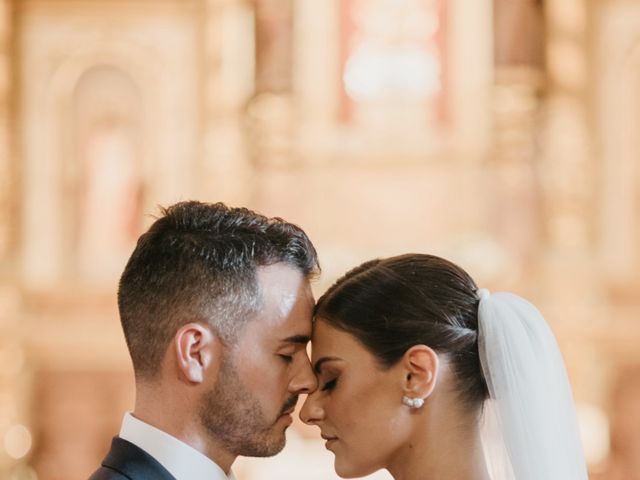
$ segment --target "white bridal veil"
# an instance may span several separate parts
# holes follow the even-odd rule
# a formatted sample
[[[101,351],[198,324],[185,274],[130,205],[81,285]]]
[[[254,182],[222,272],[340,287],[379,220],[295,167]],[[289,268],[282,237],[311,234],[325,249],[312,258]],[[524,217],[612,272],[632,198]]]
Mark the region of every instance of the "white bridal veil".
[[[478,316],[479,326],[479,351],[482,368],[491,398],[485,402],[483,441],[491,480],[588,480],[586,466],[578,433],[576,415],[571,391],[561,354],[554,337],[542,315],[533,305],[520,297],[509,293],[490,294],[484,288],[478,292],[480,297]]]

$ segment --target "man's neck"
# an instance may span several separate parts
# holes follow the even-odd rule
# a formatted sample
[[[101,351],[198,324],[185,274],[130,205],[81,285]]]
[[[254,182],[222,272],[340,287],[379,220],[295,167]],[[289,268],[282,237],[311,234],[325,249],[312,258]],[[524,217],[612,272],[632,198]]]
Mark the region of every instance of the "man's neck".
[[[228,475],[237,456],[228,452],[223,446],[216,443],[214,439],[209,438],[204,428],[193,413],[198,409],[175,405],[165,401],[166,397],[161,401],[157,400],[148,402],[138,401],[139,395],[133,413],[134,417],[174,437],[207,457],[215,463]],[[155,396],[156,400],[164,397]]]

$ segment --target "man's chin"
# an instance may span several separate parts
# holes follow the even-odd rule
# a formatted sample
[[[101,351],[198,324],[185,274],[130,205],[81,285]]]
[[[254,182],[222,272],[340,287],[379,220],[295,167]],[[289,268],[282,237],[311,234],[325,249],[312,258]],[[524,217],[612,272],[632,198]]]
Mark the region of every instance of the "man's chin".
[[[246,445],[242,452],[237,453],[240,455],[247,457],[269,457],[274,456],[281,452],[285,446],[286,442],[286,438],[285,431],[289,424],[282,425],[282,422],[277,421],[275,425],[269,430],[269,433],[260,439],[254,438],[255,441],[248,445]]]
[[[255,446],[240,453],[240,455],[247,457],[271,457],[276,455],[282,451],[285,445],[286,440],[283,434],[281,441],[275,441],[267,445],[262,443],[260,446]]]

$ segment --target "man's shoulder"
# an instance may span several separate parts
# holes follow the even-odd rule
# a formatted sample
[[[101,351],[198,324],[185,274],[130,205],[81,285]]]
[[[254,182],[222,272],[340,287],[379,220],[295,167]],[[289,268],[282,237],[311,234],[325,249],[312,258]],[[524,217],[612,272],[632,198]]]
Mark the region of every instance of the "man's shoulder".
[[[102,466],[95,472],[90,476],[88,480],[131,480],[129,477],[111,468]]]
[[[118,437],[114,437],[111,446],[110,450],[102,462],[101,466],[88,480],[146,480],[150,479],[159,480],[176,480],[158,461],[146,452],[134,444],[128,441]]]

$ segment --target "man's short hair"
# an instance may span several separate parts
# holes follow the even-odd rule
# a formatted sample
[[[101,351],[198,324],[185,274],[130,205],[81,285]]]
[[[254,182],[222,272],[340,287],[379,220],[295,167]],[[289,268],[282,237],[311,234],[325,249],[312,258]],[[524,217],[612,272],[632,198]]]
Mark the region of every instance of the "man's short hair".
[[[158,373],[168,345],[178,329],[184,324],[194,321],[206,322],[226,341],[233,341],[238,331],[259,309],[261,300],[256,272],[257,267],[284,263],[298,270],[307,278],[320,271],[315,249],[308,237],[300,228],[279,218],[269,218],[245,208],[230,208],[222,203],[210,204],[187,200],[162,210],[162,214],[140,238],[121,276],[118,293],[118,304],[121,321],[136,377],[150,379]]]

